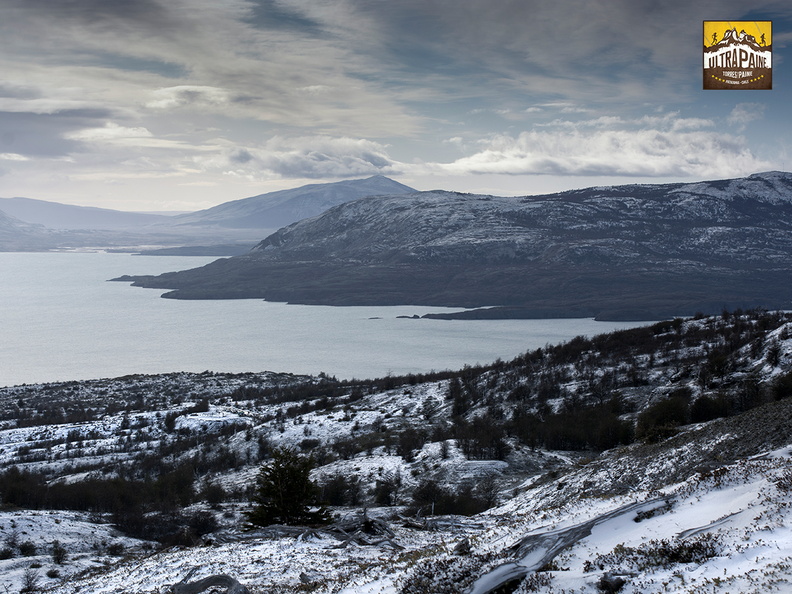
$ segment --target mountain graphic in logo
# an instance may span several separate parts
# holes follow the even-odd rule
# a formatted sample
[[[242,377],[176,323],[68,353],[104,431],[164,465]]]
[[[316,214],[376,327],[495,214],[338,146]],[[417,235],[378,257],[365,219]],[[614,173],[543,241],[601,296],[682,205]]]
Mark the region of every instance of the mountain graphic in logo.
[[[704,21],[704,46],[703,51],[704,89],[772,89],[772,21]]]

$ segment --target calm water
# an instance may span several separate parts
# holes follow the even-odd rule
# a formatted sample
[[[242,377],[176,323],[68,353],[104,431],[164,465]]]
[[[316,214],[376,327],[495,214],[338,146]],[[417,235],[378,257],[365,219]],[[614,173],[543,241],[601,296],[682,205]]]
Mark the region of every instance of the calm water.
[[[158,298],[162,291],[129,287],[127,283],[105,282],[123,274],[153,274],[199,266],[214,258],[192,257],[153,257],[98,253],[0,253],[0,386],[51,381],[114,377],[127,374],[206,370],[232,372],[271,370],[313,375],[322,371],[340,378],[365,377],[460,368],[465,364],[488,363],[499,357],[507,360],[525,351],[583,334],[590,335],[638,325],[634,323],[602,323],[587,319],[482,321],[456,321],[396,319],[400,316],[451,310],[425,307],[335,307],[291,305],[253,300],[215,301],[178,301]]]

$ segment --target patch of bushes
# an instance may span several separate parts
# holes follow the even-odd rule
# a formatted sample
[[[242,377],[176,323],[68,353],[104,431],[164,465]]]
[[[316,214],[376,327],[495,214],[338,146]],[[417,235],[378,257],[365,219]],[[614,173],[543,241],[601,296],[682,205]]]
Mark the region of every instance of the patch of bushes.
[[[432,480],[425,480],[413,491],[410,511],[415,515],[458,515],[471,516],[490,508],[494,503],[491,493],[484,493],[478,488],[470,484],[459,485],[454,489],[447,488]]]
[[[689,394],[674,394],[653,404],[639,414],[636,426],[636,437],[650,443],[660,441],[675,434],[679,426],[687,424],[690,420]]]
[[[492,564],[493,557],[489,555],[469,555],[462,557],[447,557],[430,559],[423,562],[408,575],[399,591],[399,594],[456,594],[467,591],[488,565]]]
[[[320,500],[332,506],[350,506],[359,505],[361,498],[361,487],[359,477],[352,475],[348,475],[340,473],[335,474],[326,478],[320,487]]]
[[[37,548],[35,544],[31,541],[26,541],[19,543],[18,548],[20,555],[24,557],[31,557],[37,555]]]
[[[58,540],[53,540],[51,547],[51,553],[53,562],[59,565],[63,564],[66,560],[67,556],[67,552],[65,548]]]
[[[722,547],[717,536],[710,533],[705,533],[695,537],[683,539],[670,539],[652,540],[637,547],[629,547],[619,544],[609,553],[598,556],[595,560],[584,562],[584,571],[588,572],[610,568],[622,571],[636,570],[641,571],[656,567],[667,567],[677,564],[693,563],[700,564],[720,554]]]

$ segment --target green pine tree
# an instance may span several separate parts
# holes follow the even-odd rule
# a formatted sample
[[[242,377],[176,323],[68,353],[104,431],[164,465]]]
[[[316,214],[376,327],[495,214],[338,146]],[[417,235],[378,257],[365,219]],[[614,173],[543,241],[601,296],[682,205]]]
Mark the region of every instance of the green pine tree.
[[[272,454],[272,459],[261,468],[257,480],[257,487],[253,499],[254,507],[247,515],[249,522],[254,525],[265,526],[274,524],[295,525],[319,525],[328,523],[333,520],[325,506],[318,506],[319,490],[316,484],[311,481],[309,475],[313,465],[313,458],[301,456],[289,449],[276,449]]]

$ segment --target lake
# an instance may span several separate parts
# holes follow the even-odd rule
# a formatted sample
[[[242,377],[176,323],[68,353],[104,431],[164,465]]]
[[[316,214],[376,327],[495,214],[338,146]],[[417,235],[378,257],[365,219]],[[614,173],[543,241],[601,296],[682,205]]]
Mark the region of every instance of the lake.
[[[627,322],[596,322],[591,319],[520,320],[440,320],[406,319],[397,317],[459,309],[407,306],[391,307],[341,307],[293,305],[255,300],[182,301],[159,298],[163,291],[130,287],[128,283],[106,281],[124,274],[152,274],[201,266],[215,258],[143,256],[112,253],[0,253],[0,334],[0,386],[42,382],[104,378],[139,373],[149,374],[182,371],[242,372],[267,370],[303,374],[326,373],[340,378],[362,378],[460,368],[466,364],[487,363],[499,358],[506,360],[528,350],[569,339],[577,335],[593,335],[642,324]]]

